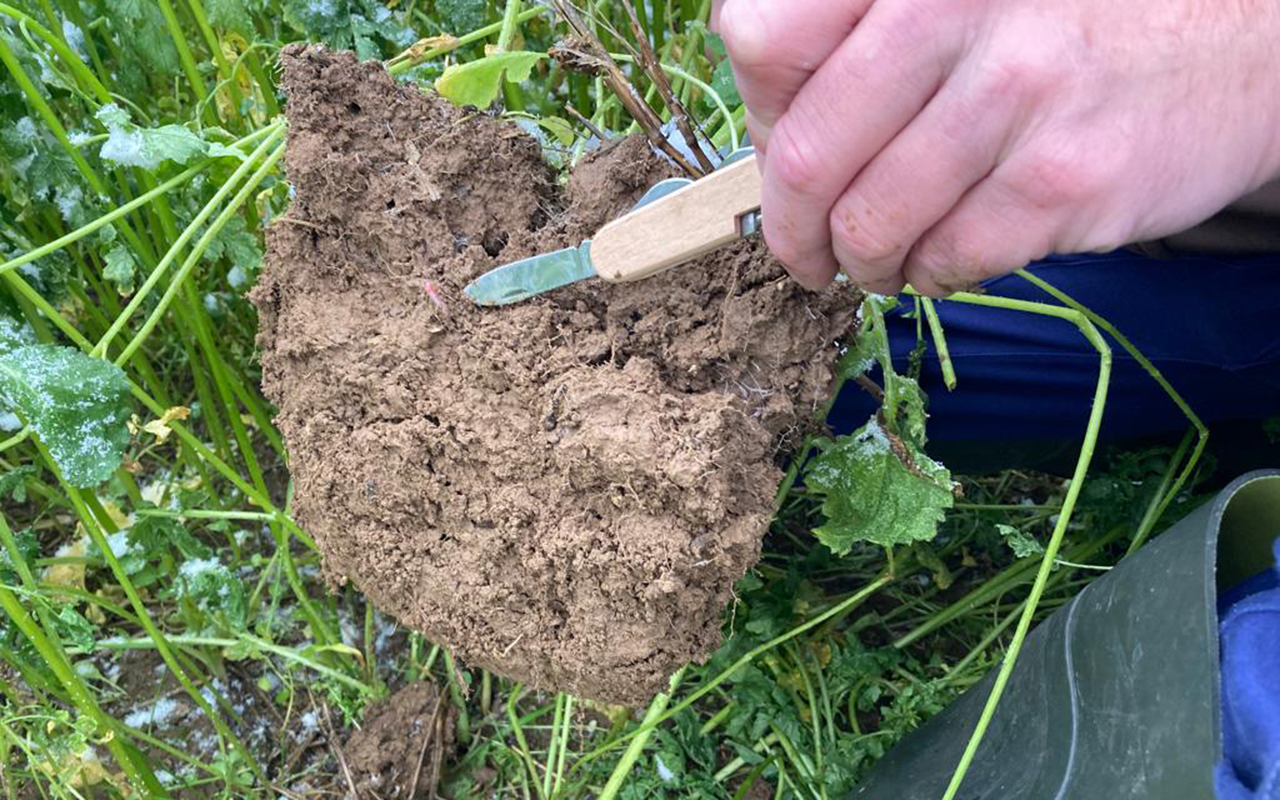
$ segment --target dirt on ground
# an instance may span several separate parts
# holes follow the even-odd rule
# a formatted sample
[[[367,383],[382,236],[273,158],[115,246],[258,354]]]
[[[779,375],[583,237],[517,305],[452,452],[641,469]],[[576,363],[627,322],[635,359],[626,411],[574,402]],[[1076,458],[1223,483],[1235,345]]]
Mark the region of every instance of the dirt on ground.
[[[617,141],[582,161],[564,189],[544,164],[538,142],[509,121],[455,108],[434,94],[395,81],[376,63],[295,44],[281,57],[290,126],[285,164],[295,195],[289,211],[269,229],[266,269],[252,296],[260,312],[264,389],[278,406],[295,485],[294,510],[321,549],[329,578],[353,581],[382,608],[473,664],[539,686],[612,702],[643,703],[681,663],[704,658],[721,642],[721,619],[735,583],[756,561],[781,475],[779,462],[811,422],[830,385],[838,341],[849,327],[856,299],[846,287],[810,294],[791,282],[758,240],[743,242],[655,278],[623,286],[590,279],[509,307],[478,308],[461,293],[467,282],[501,263],[575,243],[629,207],[649,185],[673,172],[640,138]]]
[[[452,744],[453,722],[435,684],[419,681],[412,683],[369,707],[360,728],[352,733],[343,746],[344,775],[349,777],[357,799],[367,797],[384,800],[411,799],[420,796],[434,796],[434,791],[445,756]]]

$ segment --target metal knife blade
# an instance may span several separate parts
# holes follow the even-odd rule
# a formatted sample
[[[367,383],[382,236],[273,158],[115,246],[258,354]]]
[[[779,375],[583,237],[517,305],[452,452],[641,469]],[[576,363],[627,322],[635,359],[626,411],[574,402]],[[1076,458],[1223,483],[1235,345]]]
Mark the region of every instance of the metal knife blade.
[[[482,275],[463,290],[477,305],[496,306],[517,302],[549,290],[554,289],[597,274],[589,253],[591,240],[587,239],[578,246],[538,255],[506,264]]]
[[[725,168],[754,156],[754,148],[744,147],[726,156],[712,177],[693,182],[687,179],[667,179],[652,186],[628,213],[596,232],[597,251],[603,246],[608,255],[609,280],[635,280],[652,275],[736,239],[760,231],[758,172],[745,164],[726,170]],[[513,303],[600,273],[591,257],[591,238],[576,246],[508,263],[480,276],[463,290],[477,305],[496,306]],[[673,232],[652,249],[647,248],[645,230]],[[697,192],[698,203],[691,207],[693,196],[684,193]],[[680,194],[689,202],[673,206]],[[675,245],[664,253],[663,243]],[[665,211],[656,211],[661,200]]]

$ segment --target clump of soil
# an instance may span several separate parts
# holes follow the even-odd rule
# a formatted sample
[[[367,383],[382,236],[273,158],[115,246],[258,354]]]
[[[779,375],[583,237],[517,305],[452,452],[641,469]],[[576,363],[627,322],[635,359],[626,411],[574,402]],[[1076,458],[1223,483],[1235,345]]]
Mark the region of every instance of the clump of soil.
[[[625,140],[582,162],[562,192],[545,166],[536,140],[506,121],[460,109],[415,87],[395,83],[380,66],[313,46],[292,46],[281,52],[290,126],[285,172],[297,193],[288,214],[269,229],[266,269],[256,290],[265,391],[278,404],[295,482],[294,508],[321,548],[329,578],[353,581],[381,607],[472,663],[541,686],[615,702],[642,703],[684,662],[704,658],[719,644],[721,615],[734,584],[756,560],[781,474],[777,461],[827,394],[838,341],[850,324],[855,299],[847,288],[812,295],[791,282],[757,240],[742,243],[655,278],[624,286],[591,279],[510,307],[475,308],[461,292],[466,283],[501,263],[574,243],[629,207],[650,183],[672,173],[642,140]]]
[[[433,796],[444,754],[451,747],[453,726],[448,718],[447,704],[443,702],[435,685],[427,682],[414,682],[367,708],[363,725],[352,733],[343,747],[345,765],[357,798],[370,797],[392,800],[418,797],[421,788],[426,790],[423,796]]]

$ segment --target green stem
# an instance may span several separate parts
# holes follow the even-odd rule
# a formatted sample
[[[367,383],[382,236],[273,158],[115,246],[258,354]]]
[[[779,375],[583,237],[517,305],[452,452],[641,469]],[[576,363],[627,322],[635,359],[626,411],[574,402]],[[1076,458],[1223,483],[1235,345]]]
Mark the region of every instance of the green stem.
[[[208,92],[185,36],[178,21],[170,0],[158,0],[160,9],[164,18],[172,41],[177,51],[184,72],[199,104],[204,104],[208,97]],[[217,125],[219,121],[215,108],[205,105],[204,114],[206,124]]]
[[[387,71],[392,75],[398,75],[411,69],[417,65],[474,42],[501,32],[505,23],[505,19],[491,24],[464,35],[448,45],[433,48],[419,53],[412,53],[412,48],[388,62]],[[516,15],[516,22],[522,22],[553,10],[550,6],[537,5]]]
[[[1019,276],[1041,289],[1065,305],[1080,313],[1118,342],[1121,346],[1149,375],[1165,392],[1188,419],[1198,434],[1198,440],[1183,470],[1165,494],[1159,505],[1149,517],[1149,527],[1141,527],[1129,552],[1136,550],[1149,534],[1150,530],[1180,491],[1193,472],[1207,444],[1209,430],[1182,397],[1164,377],[1155,365],[1140,352],[1136,346],[1110,323],[1063,292],[1025,269],[1017,272]],[[1148,520],[1144,518],[1142,525],[1148,525]]]
[[[184,183],[214,162],[210,158],[174,176],[150,191],[98,218],[52,241],[48,242],[0,264],[0,274],[9,271],[45,256],[78,241],[146,204],[157,197]]]
[[[575,771],[622,743],[649,731],[666,720],[689,707],[757,658],[805,632],[824,623],[827,619],[851,610],[894,580],[894,576],[886,572],[837,605],[769,641],[755,647],[709,681],[698,688],[673,708],[649,722],[645,722],[635,730],[598,747],[578,760],[571,771]]]
[[[928,297],[921,297],[917,299],[923,308],[938,355],[944,383],[948,391],[952,391],[956,388],[957,380],[942,324],[938,316],[933,299]]]
[[[161,301],[116,361],[117,365],[125,363],[151,332],[181,284],[182,280],[216,233],[245,200],[251,191],[283,154],[283,148],[266,155],[284,134],[284,124],[276,123],[266,137],[222,185],[175,241],[104,336],[93,349],[91,355],[102,355],[110,343],[160,280],[170,264],[258,159],[267,156],[263,166],[259,168],[218,218],[219,222],[210,225],[173,279]]]
[[[1010,677],[1044,591],[1080,492],[1083,486],[1097,441],[1109,385],[1112,359],[1111,350],[1092,322],[1081,311],[1004,298],[958,293],[950,299],[976,305],[1017,310],[1057,317],[1074,323],[1099,354],[1099,375],[1084,439],[1059,518],[1048,544],[1009,649],[1003,661],[979,719],[944,795],[943,800],[954,800],[990,723]]]
[[[77,54],[65,43],[63,39],[19,9],[7,4],[0,3],[0,14],[12,17],[49,44],[59,57],[102,103],[111,103],[111,96],[106,88],[81,60]],[[86,30],[86,45],[88,46],[91,38]]]
[[[240,109],[243,99],[230,64],[227,60],[216,34],[212,29],[200,0],[188,0],[188,6],[205,41],[213,57],[223,81],[227,85],[232,107],[232,117],[237,121],[241,120]],[[216,103],[216,87],[214,93],[209,95],[209,99]]]
[[[230,730],[222,716],[216,713],[198,690],[176,658],[164,635],[154,621],[132,581],[114,554],[95,516],[90,510],[84,491],[72,486],[66,482],[45,446],[36,439],[36,445],[48,467],[58,478],[91,540],[99,549],[117,583],[124,592],[140,622],[163,660],[187,694],[208,718],[223,741],[229,742],[259,781],[265,782],[265,778],[257,761],[239,738]]]
[[[522,693],[522,685],[517,683],[512,689],[508,697],[506,705],[507,716],[516,740],[521,759],[529,775],[530,780],[538,794],[539,798],[545,798],[538,775],[538,770],[516,709],[516,705]]]
[[[682,667],[670,678],[668,691],[655,696],[649,705],[640,727],[619,760],[605,786],[598,797],[598,800],[614,800],[623,786],[645,748],[660,719],[670,703],[671,698],[683,677],[686,668]]]
[[[208,637],[181,635],[167,637],[167,641],[172,644],[185,646],[225,648],[245,643],[310,669],[333,680],[340,682],[358,691],[363,695],[371,695],[375,692],[373,688],[348,675],[304,656],[295,649],[278,646],[266,640],[247,633],[240,633],[237,638]],[[95,644],[96,649],[113,650],[154,649],[157,644],[155,640],[141,639],[131,639],[119,641],[100,641]]]
[[[518,21],[522,8],[522,0],[506,0],[505,6],[498,39],[496,45],[497,51],[501,52],[509,50],[516,34]]]
[[[88,688],[66,659],[63,651],[54,645],[27,613],[18,599],[8,588],[0,584],[0,605],[18,628],[37,650],[66,690],[79,711],[91,717],[97,724],[100,732],[105,733],[115,728],[111,720],[97,704]],[[121,739],[111,736],[105,743],[112,756],[132,782],[145,786],[149,793],[168,796],[144,760],[133,758]],[[0,535],[6,536],[6,546],[13,537],[6,523],[0,516]]]

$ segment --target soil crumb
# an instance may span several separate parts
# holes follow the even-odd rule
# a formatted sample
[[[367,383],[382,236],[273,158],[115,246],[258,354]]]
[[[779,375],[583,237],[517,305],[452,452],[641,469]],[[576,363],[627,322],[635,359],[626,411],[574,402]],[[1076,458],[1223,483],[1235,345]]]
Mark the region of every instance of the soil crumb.
[[[591,279],[510,307],[477,309],[461,292],[467,282],[503,262],[570,245],[628,208],[651,183],[672,173],[642,139],[621,140],[582,161],[564,190],[544,165],[537,141],[506,120],[453,108],[446,100],[391,79],[378,63],[295,44],[281,51],[290,125],[285,165],[295,196],[287,215],[269,228],[266,268],[252,296],[260,312],[264,388],[276,405],[289,452],[297,517],[318,542],[330,580],[352,580],[382,608],[473,664],[538,686],[616,703],[644,703],[681,663],[705,658],[721,641],[721,616],[736,581],[756,562],[781,474],[778,462],[811,421],[830,384],[839,339],[849,328],[857,298],[844,286],[815,295],[799,288],[753,239],[655,278],[624,286]]]
[[[452,745],[451,737],[454,727],[448,718],[448,703],[443,703],[435,684],[421,681],[412,683],[367,708],[363,725],[351,734],[342,749],[356,798],[409,799],[421,796],[432,797],[444,757]]]

